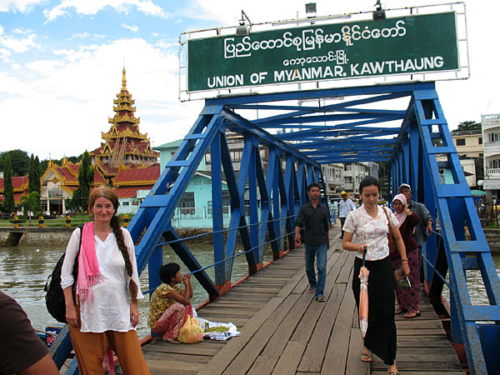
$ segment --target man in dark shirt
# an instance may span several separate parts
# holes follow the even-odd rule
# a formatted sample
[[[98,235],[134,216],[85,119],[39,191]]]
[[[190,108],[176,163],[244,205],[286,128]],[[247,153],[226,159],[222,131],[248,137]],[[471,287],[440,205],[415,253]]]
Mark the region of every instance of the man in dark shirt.
[[[14,374],[27,375],[58,375],[59,372],[49,353],[48,349],[38,336],[33,328],[29,319],[24,311],[16,301],[1,291],[0,292],[0,375],[10,375]]]
[[[301,235],[301,229],[305,226],[305,236],[304,240],[305,248],[305,257],[306,273],[309,283],[309,287],[308,291],[312,293],[315,292],[315,297],[317,301],[322,302],[326,301],[323,295],[326,279],[327,253],[329,246],[329,238],[328,234],[329,226],[329,212],[326,206],[319,203],[320,193],[320,187],[318,183],[313,183],[308,186],[308,194],[310,198],[310,202],[301,206],[295,221],[295,238],[296,242],[300,243]],[[317,258],[317,268],[318,276],[317,281],[314,266],[315,258]]]

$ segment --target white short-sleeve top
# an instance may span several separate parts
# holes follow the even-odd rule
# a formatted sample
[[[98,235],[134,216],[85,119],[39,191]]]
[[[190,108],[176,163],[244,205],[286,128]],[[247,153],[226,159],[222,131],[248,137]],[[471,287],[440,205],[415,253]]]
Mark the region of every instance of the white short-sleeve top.
[[[363,206],[358,209],[349,213],[342,230],[346,232],[355,234],[352,242],[359,244],[367,244],[368,248],[367,250],[366,259],[371,261],[383,259],[389,255],[388,238],[387,240],[388,230],[388,221],[383,209],[385,209],[390,220],[390,224],[393,228],[398,226],[398,222],[391,210],[378,206],[377,218],[370,217]],[[361,254],[357,252],[356,257],[362,258]]]
[[[114,233],[109,233],[104,242],[95,234],[94,238],[97,258],[99,263],[100,281],[97,285],[92,286],[92,304],[81,304],[81,332],[104,332],[110,330],[124,332],[134,329],[130,320],[130,299],[128,290],[129,278],[125,268],[125,261],[119,249]],[[76,228],[73,232],[66,250],[66,255],[61,274],[61,285],[63,289],[74,284],[72,269],[77,252],[80,238],[80,229]],[[132,278],[139,287],[137,299],[144,298],[140,289],[134,245],[130,234],[126,229],[121,228],[133,270]]]

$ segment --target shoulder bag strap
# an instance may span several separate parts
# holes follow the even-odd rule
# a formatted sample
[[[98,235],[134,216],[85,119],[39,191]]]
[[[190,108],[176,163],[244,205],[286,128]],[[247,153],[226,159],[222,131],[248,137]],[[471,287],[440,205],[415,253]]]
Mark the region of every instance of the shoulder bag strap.
[[[387,218],[388,222],[388,227],[389,233],[388,233],[390,236],[390,220],[389,218],[385,207],[382,207],[385,214]]]
[[[80,237],[79,242],[78,251],[76,255],[73,267],[73,272],[72,272],[74,279],[73,288],[76,289],[77,280],[78,272],[78,265],[79,267],[78,261],[81,248],[83,233],[83,227],[85,226],[79,226],[80,230]]]

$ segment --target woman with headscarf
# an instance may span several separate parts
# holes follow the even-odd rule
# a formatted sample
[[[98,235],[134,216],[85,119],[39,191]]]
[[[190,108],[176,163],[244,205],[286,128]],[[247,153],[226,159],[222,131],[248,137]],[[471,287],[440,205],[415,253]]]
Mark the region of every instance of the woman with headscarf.
[[[420,316],[419,303],[420,276],[418,247],[413,234],[416,226],[421,221],[417,214],[411,211],[408,207],[406,197],[402,194],[397,194],[393,200],[393,206],[398,223],[398,225],[406,250],[406,255],[408,259],[408,264],[411,270],[408,276],[411,286],[409,289],[403,290],[400,287],[398,282],[395,282],[395,287],[398,305],[398,308],[395,313],[400,314],[406,311],[405,318],[414,318]],[[402,264],[400,254],[397,250],[390,252],[392,262],[392,266],[394,270],[400,269]]]

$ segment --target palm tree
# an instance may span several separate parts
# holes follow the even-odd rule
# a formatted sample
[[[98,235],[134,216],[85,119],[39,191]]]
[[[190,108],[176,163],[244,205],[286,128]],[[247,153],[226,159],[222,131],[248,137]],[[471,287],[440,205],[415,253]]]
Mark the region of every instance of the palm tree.
[[[31,226],[31,214],[35,212],[39,209],[39,193],[35,191],[31,191],[28,196],[23,194],[20,198],[20,205],[23,209],[25,214],[26,214],[26,210],[28,211],[29,221],[29,226]]]

